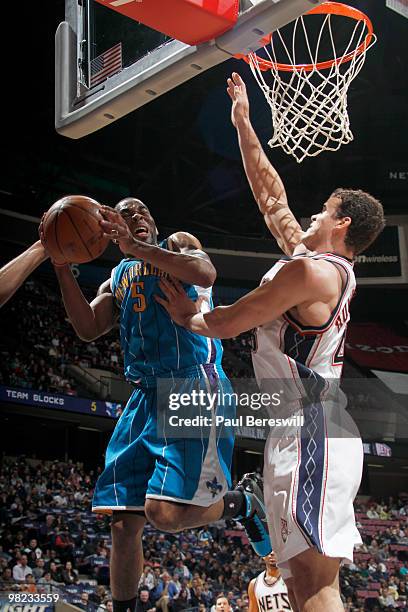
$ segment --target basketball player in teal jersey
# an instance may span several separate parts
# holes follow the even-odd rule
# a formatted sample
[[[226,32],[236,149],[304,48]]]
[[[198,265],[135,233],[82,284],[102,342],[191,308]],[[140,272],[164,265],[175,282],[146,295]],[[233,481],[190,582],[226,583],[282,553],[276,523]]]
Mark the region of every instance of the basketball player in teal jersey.
[[[228,491],[233,444],[232,430],[205,432],[198,430],[195,438],[167,438],[157,423],[157,380],[162,377],[176,381],[172,392],[188,392],[197,387],[214,392],[232,391],[221,366],[222,346],[220,340],[204,338],[177,326],[152,297],[159,292],[158,281],[170,274],[181,281],[189,296],[195,301],[199,296],[205,311],[212,309],[211,288],[216,276],[215,269],[196,238],[188,233],[178,232],[158,244],[155,222],[148,209],[139,199],[125,198],[113,209],[104,206],[102,226],[107,236],[117,243],[125,257],[113,270],[110,279],[101,285],[96,298],[89,304],[83,295],[67,264],[55,266],[68,316],[78,336],[85,341],[91,341],[108,332],[119,322],[126,378],[133,383],[135,389],[115,429],[106,452],[105,468],[96,485],[93,502],[93,511],[112,513],[111,585],[115,612],[134,611],[138,583],[143,565],[143,555],[141,537],[146,518],[159,529],[171,532],[204,525],[220,518],[239,514],[239,519],[251,531],[254,549],[263,556],[271,551],[259,490],[253,482],[253,492]],[[234,406],[218,405],[212,410],[233,417]]]

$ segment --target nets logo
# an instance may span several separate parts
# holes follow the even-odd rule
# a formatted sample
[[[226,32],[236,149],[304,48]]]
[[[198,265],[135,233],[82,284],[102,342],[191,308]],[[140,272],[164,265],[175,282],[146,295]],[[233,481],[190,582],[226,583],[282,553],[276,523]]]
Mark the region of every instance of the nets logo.
[[[388,176],[390,180],[404,180],[402,181],[408,180],[408,171],[389,171],[389,172]]]
[[[286,543],[287,540],[290,533],[291,533],[288,528],[288,523],[286,519],[282,518],[280,519],[281,527],[281,536],[284,543]]]

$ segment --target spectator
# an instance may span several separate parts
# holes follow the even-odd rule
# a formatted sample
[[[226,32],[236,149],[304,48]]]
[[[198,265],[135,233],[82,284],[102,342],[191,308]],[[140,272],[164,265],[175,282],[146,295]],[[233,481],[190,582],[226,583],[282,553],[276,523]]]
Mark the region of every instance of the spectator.
[[[196,605],[192,601],[190,602],[188,598],[188,590],[185,588],[181,588],[180,590],[171,601],[169,607],[172,612],[179,612],[188,608]]]
[[[199,541],[199,542],[206,545],[207,543],[208,545],[211,540],[212,542],[212,535],[208,528],[208,526],[201,528],[198,535]]]
[[[209,587],[208,583],[204,583],[202,590],[201,597],[202,600],[206,608],[210,608],[211,604],[213,600],[213,595]]]
[[[42,524],[40,528],[40,537],[43,538],[48,537],[54,533],[55,518],[51,515],[47,515],[45,519],[45,523]],[[53,499],[53,495],[51,489],[47,488],[43,498],[44,504],[50,504]]]
[[[149,592],[154,588],[155,584],[155,580],[154,575],[150,566],[145,564],[144,569],[142,575],[141,575],[139,583],[139,587],[146,587],[146,588]]]
[[[32,553],[34,555],[34,559],[36,560],[40,558],[42,556],[42,552],[41,548],[38,547],[38,543],[36,538],[32,538],[29,543],[28,547],[24,549],[24,553],[29,557]]]
[[[393,595],[387,587],[385,587],[381,589],[381,593],[379,597],[378,596],[378,600],[380,604],[383,608],[396,608],[397,604],[395,599]]]
[[[73,569],[71,561],[67,561],[64,568],[61,573],[61,577],[62,581],[63,582],[67,585],[68,584],[76,584],[78,581],[78,574],[77,570]]]
[[[215,606],[213,606],[214,610],[214,612],[232,612],[232,609],[229,600],[223,593],[216,598]]]
[[[174,575],[180,580],[184,578],[190,579],[191,575],[191,573],[188,568],[184,563],[182,559],[178,559],[176,563],[176,567],[174,571]]]
[[[89,600],[99,606],[106,598],[106,590],[104,586],[99,584],[96,588],[95,592],[91,593],[89,597]]]
[[[56,582],[57,583],[63,583],[60,570],[55,561],[51,561],[49,564],[49,571],[51,575],[52,580]]]
[[[90,605],[89,599],[89,595],[87,592],[83,592],[81,593],[80,602],[76,604],[77,606],[78,607],[84,610],[89,611],[91,606]]]
[[[3,572],[0,579],[0,590],[6,590],[10,589],[10,587],[14,582],[14,581],[11,568],[7,567],[3,570]]]
[[[400,576],[404,577],[408,575],[408,561],[407,561],[400,567],[399,572]]]
[[[50,587],[55,586],[59,586],[59,583],[53,579],[50,572],[46,571],[43,576],[43,577],[38,580],[37,584],[42,586],[46,586]]]
[[[71,520],[68,525],[69,525],[69,529],[71,533],[78,533],[85,532],[86,534],[85,525],[82,518],[81,513],[77,512],[79,513],[76,513],[74,519]],[[77,483],[73,484],[79,487],[80,486],[79,482]],[[74,494],[74,498],[76,497],[75,496],[78,491]]]
[[[198,607],[200,603],[206,605],[206,600],[202,593],[202,588],[201,586],[197,586],[191,590],[191,603],[192,607]]]
[[[95,553],[95,547],[92,543],[86,531],[83,531],[79,537],[75,541],[76,549],[82,552],[84,557],[90,556]]]
[[[156,607],[162,610],[162,612],[168,612],[168,606],[170,598],[169,593],[169,586],[171,579],[170,575],[164,571],[160,578],[160,582],[158,584],[155,588],[152,594],[153,595]]]
[[[65,530],[61,531],[57,530],[55,538],[55,546],[62,559],[66,558],[72,554],[72,550],[74,547],[74,543],[70,539],[67,531]]]
[[[177,576],[173,576],[170,580],[168,584],[168,592],[170,599],[172,599],[178,594],[181,589],[181,584]]]
[[[45,570],[45,562],[43,558],[39,558],[36,562],[36,566],[32,569],[32,573],[36,581],[40,579],[44,574]]]
[[[149,590],[145,588],[141,589],[137,598],[135,612],[155,612],[155,607],[150,599]]]
[[[68,499],[65,490],[61,490],[61,492],[54,497],[54,503],[57,508],[66,508],[68,505]]]
[[[36,593],[37,589],[34,577],[32,574],[28,574],[26,578],[26,581],[24,585],[22,585],[22,591],[30,593]]]
[[[13,568],[12,572],[14,581],[20,583],[25,583],[28,575],[32,575],[32,569],[28,566],[28,562],[27,555],[21,555],[19,561]]]
[[[370,519],[378,519],[380,518],[378,513],[374,507],[375,506],[371,506],[368,510],[367,513],[367,517]]]
[[[107,567],[109,566],[108,551],[104,546],[98,546],[96,553],[89,558],[94,575],[97,576],[98,572],[99,572],[100,568]]]
[[[101,604],[97,609],[97,612],[113,612],[113,603],[111,599],[107,599],[105,603]]]

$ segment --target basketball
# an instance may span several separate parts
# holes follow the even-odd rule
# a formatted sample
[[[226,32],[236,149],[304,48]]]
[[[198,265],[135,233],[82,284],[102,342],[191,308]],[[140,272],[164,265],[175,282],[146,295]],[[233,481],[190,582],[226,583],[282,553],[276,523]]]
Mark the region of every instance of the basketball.
[[[84,263],[91,261],[99,257],[105,250],[110,240],[103,236],[103,231],[99,224],[102,217],[100,211],[100,204],[91,198],[78,195],[70,195],[62,198],[53,204],[46,214],[43,220],[43,242],[50,256],[55,262]]]

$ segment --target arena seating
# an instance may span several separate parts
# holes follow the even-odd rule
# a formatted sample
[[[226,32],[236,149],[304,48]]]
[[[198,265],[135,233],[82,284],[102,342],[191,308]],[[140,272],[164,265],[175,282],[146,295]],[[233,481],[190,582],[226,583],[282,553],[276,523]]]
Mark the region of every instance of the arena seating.
[[[79,463],[35,460],[19,457],[3,459],[0,472],[1,525],[0,548],[0,590],[28,589],[32,592],[56,591],[67,601],[92,612],[102,612],[109,609],[109,561],[110,549],[109,516],[91,513],[89,508],[93,487],[99,470],[87,473]],[[246,594],[248,582],[262,570],[262,562],[252,551],[242,530],[237,524],[220,522],[206,528],[186,531],[177,535],[162,535],[148,525],[144,533],[145,569],[140,585],[148,588],[153,607],[163,611],[158,594],[163,580],[172,580],[177,591],[183,585],[189,590],[185,609],[197,609],[200,602],[210,609],[218,592],[227,593],[235,612],[248,612],[248,602]],[[408,498],[384,500],[370,500],[356,499],[357,518],[364,544],[356,551],[354,564],[343,567],[340,576],[346,611],[354,612],[388,608],[407,609],[408,571]],[[26,556],[34,577],[26,587],[17,583],[13,576],[13,568],[18,565],[22,555]],[[202,585],[204,593],[195,598],[196,585]],[[47,583],[41,576],[51,570],[51,580]],[[384,517],[371,519],[366,513]],[[72,564],[72,571],[67,572],[67,562]]]
[[[93,342],[86,343],[77,338],[65,314],[59,293],[56,292],[55,284],[47,285],[37,279],[29,279],[13,299],[2,311],[2,317],[0,321],[0,384],[80,396],[94,399],[98,389],[94,387],[92,393],[72,378],[73,374],[69,372],[68,365],[75,365],[85,369],[94,368],[112,373],[117,377],[122,377],[123,363],[117,329]],[[223,367],[230,378],[251,378],[253,374],[251,359],[252,334],[249,332],[238,337],[223,341],[224,349]],[[95,288],[85,290],[89,300],[95,295]],[[364,398],[358,397],[358,404],[364,403]],[[103,396],[102,399],[123,399]],[[357,375],[347,371],[348,377]],[[15,324],[17,319],[19,323],[17,330]]]

